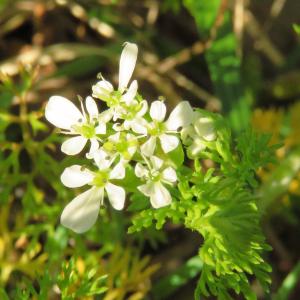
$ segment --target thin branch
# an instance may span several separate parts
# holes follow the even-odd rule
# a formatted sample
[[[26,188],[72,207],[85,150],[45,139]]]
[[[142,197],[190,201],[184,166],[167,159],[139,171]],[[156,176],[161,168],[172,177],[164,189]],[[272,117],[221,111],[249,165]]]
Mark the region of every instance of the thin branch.
[[[277,66],[281,66],[284,62],[285,60],[283,54],[276,47],[273,43],[261,28],[261,26],[250,11],[248,10],[246,11],[245,12],[245,27],[247,31],[250,35],[255,41],[255,44],[256,48],[266,55],[266,56],[273,64]]]
[[[179,72],[175,70],[171,70],[168,74],[171,79],[179,86],[185,89],[206,103],[206,108],[212,111],[220,111],[221,109],[221,104],[220,100],[203,89],[196,84],[185,76]]]

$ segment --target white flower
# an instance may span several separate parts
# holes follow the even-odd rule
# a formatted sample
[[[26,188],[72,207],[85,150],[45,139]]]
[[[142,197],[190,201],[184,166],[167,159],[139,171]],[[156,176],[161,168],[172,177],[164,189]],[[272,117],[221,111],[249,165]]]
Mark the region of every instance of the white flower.
[[[92,87],[92,93],[94,97],[105,101],[108,101],[110,97],[110,95],[114,90],[114,89],[111,83],[103,79],[104,80],[101,80],[94,85]]]
[[[174,109],[171,113],[167,121],[163,122],[165,118],[166,112],[166,108],[165,104],[161,101],[157,100],[152,103],[150,109],[150,115],[153,121],[147,125],[147,132],[150,137],[141,147],[142,153],[147,156],[152,156],[156,147],[157,138],[159,139],[163,151],[167,153],[173,150],[178,146],[179,142],[179,138],[175,135],[180,127],[184,127],[190,124],[191,120],[191,115],[193,114],[193,110],[190,105],[187,101],[180,102]]]
[[[163,161],[155,156],[150,157],[151,167],[149,163],[149,169],[140,163],[137,163],[135,167],[135,173],[137,177],[144,179],[146,183],[137,187],[142,193],[150,198],[151,205],[155,208],[158,208],[166,206],[170,204],[172,200],[170,193],[163,183],[168,184],[172,184],[176,182],[177,178],[175,170],[171,167],[163,168]]]
[[[106,101],[108,106],[117,109],[121,101],[126,103],[130,103],[135,97],[138,89],[138,85],[136,80],[133,81],[127,90],[128,84],[132,76],[136,63],[138,51],[138,48],[136,44],[127,42],[125,45],[121,54],[119,66],[119,83],[118,90],[115,92],[112,84],[109,82],[103,79],[96,83],[92,88],[93,96],[102,100]],[[116,119],[116,117],[113,118]]]
[[[138,143],[137,139],[133,134],[122,132],[118,132],[108,137],[107,141],[104,143],[102,148],[110,157],[110,159],[114,160],[119,156],[121,160],[125,163],[131,160],[132,157],[135,153],[137,149]]]
[[[120,58],[119,77],[119,85],[117,90],[115,92],[113,85],[107,81],[103,79],[97,83],[92,88],[93,96],[105,101],[112,112],[113,118],[112,116],[113,121],[120,119],[124,120],[123,124],[115,123],[113,129],[117,131],[129,130],[132,129],[135,133],[146,134],[146,128],[140,124],[145,124],[145,120],[142,118],[146,113],[148,109],[148,102],[140,99],[136,97],[138,88],[138,84],[136,80],[132,81],[128,89],[127,87],[130,80],[136,64],[138,49],[136,44],[126,42]]]
[[[62,144],[61,151],[69,155],[74,155],[80,153],[89,139],[91,143],[89,154],[90,156],[99,146],[98,140],[96,134],[106,134],[106,123],[108,118],[103,118],[99,117],[98,107],[92,97],[86,97],[85,103],[87,115],[82,104],[82,112],[69,100],[60,96],[51,96],[47,104],[45,110],[45,116],[48,121],[57,127],[64,130],[63,133],[72,135],[76,135],[68,139]]]
[[[71,188],[81,187],[87,184],[91,185],[92,187],[76,197],[66,206],[61,215],[61,224],[77,233],[82,233],[88,230],[93,226],[97,219],[100,207],[103,203],[104,195],[105,191],[112,206],[117,210],[123,209],[125,201],[125,191],[123,188],[112,183],[110,181],[114,179],[122,179],[125,175],[125,169],[121,164],[117,164],[112,170],[109,169],[111,162],[105,159],[103,154],[98,151],[99,156],[97,162],[99,170],[97,172],[93,172],[78,165],[74,165],[65,169],[61,176],[61,180],[64,185]]]
[[[216,135],[213,121],[211,118],[203,116],[200,112],[195,112],[193,117],[194,121],[190,126],[184,128],[181,132],[181,137],[183,141],[188,147],[188,155],[192,158],[194,158],[202,151],[207,147],[207,142],[210,142],[216,139]]]
[[[124,120],[123,124],[117,124],[119,123],[114,124],[113,128],[117,131],[127,130],[131,130],[136,133],[143,135],[147,135],[147,121],[142,117],[147,113],[148,109],[148,104],[146,100],[142,100],[141,102],[135,101],[137,100],[132,100],[130,103],[122,106],[123,108],[122,112],[119,113],[118,118],[122,119]]]

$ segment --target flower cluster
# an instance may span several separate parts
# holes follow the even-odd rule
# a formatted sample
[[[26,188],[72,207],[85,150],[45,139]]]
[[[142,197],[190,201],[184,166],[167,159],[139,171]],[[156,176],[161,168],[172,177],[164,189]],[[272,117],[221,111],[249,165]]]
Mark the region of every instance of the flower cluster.
[[[120,210],[124,207],[126,195],[126,187],[122,186],[122,181],[125,177],[128,165],[134,167],[135,174],[143,183],[136,189],[150,199],[151,205],[156,209],[170,204],[172,200],[169,187],[175,185],[177,181],[176,169],[164,158],[181,144],[180,137],[183,135],[190,140],[190,147],[195,148],[192,152],[197,154],[203,147],[201,141],[214,139],[215,135],[212,125],[209,121],[199,117],[197,112],[193,110],[189,103],[185,101],[179,103],[166,119],[167,110],[164,101],[156,100],[149,105],[138,92],[138,84],[136,80],[130,82],[136,64],[138,49],[136,44],[126,43],[121,55],[119,69],[119,84],[116,90],[110,82],[103,78],[92,87],[92,95],[87,97],[84,103],[80,98],[81,111],[69,100],[60,96],[52,96],[46,106],[45,115],[48,121],[60,129],[62,133],[72,136],[62,144],[61,150],[68,155],[76,155],[83,151],[87,143],[91,144],[85,156],[91,161],[91,169],[78,165],[67,167],[61,176],[61,180],[64,185],[71,188],[75,188],[90,185],[89,189],[76,197],[66,206],[61,216],[61,223],[79,234],[86,231],[96,222],[100,206],[104,203],[105,194],[114,209]],[[105,109],[99,112],[98,106],[95,100],[100,100]],[[202,124],[206,129],[202,130]]]

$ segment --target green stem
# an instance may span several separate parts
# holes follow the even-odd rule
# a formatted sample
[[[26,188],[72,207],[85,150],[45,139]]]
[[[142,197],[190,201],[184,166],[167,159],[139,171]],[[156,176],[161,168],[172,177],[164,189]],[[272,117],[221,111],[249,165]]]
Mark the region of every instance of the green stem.
[[[277,292],[272,298],[274,300],[287,300],[289,296],[298,282],[299,282],[300,274],[300,260],[291,272],[290,272],[284,280],[281,286]]]

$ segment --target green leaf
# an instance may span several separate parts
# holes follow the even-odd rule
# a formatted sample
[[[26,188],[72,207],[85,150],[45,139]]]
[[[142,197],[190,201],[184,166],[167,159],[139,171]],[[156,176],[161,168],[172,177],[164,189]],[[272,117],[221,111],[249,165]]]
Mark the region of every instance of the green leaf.
[[[6,292],[3,288],[0,288],[0,299],[7,300],[9,300],[9,298]]]
[[[185,222],[187,227],[197,231],[204,237],[204,242],[200,250],[199,254],[203,264],[203,269],[196,290],[196,296],[203,295],[210,295],[218,296],[218,299],[232,299],[229,292],[230,290],[234,290],[236,294],[243,294],[246,299],[253,299],[253,293],[250,288],[249,280],[249,276],[255,275],[261,283],[265,290],[268,290],[270,266],[262,259],[262,253],[270,247],[264,242],[259,223],[259,215],[256,206],[256,198],[244,188],[244,184],[233,179],[220,179],[217,184],[206,185],[198,181],[193,191],[197,198],[197,204],[187,210],[187,215]]]
[[[143,209],[149,208],[150,204],[149,198],[140,193],[134,193],[130,198],[131,202],[127,209],[127,210],[131,212],[145,210]]]
[[[2,91],[4,92],[0,92],[0,108],[2,109],[6,109],[10,106],[13,99],[13,95],[14,96],[12,92],[8,91]]]
[[[300,25],[298,24],[293,24],[293,28],[295,32],[299,35],[300,35]]]
[[[137,192],[137,186],[141,185],[142,184],[140,179],[135,175],[134,170],[132,166],[128,165],[126,168],[126,174],[124,179],[118,181],[121,183],[119,184],[125,187],[128,192]]]
[[[59,67],[59,68],[55,74],[53,75],[54,77],[65,76],[72,78],[80,78],[96,72],[99,70],[105,60],[104,61],[103,57],[92,55],[90,56],[80,57],[71,62],[65,64]]]
[[[180,143],[177,148],[172,151],[168,153],[168,158],[170,158],[172,162],[173,162],[176,167],[181,167],[184,161],[184,153],[183,148],[181,143]]]
[[[221,0],[200,1],[190,0],[184,0],[183,2],[194,18],[198,27],[198,29],[201,35],[208,39],[210,32],[210,31],[214,23],[217,16],[218,10],[220,6]]]
[[[251,113],[249,100],[245,95],[241,78],[241,60],[236,51],[238,45],[232,27],[231,13],[227,9],[223,13],[223,23],[217,30],[217,34],[211,45],[205,52],[205,56],[209,69],[215,92],[221,101],[224,112],[228,117],[232,128],[236,131],[246,128],[249,124],[250,117]],[[220,0],[204,1],[196,1],[186,0],[184,2],[187,8],[196,21],[197,27],[201,35],[207,35],[211,31],[220,10]]]
[[[48,129],[47,125],[39,120],[38,120],[36,115],[34,114],[29,114],[29,121],[33,131],[34,135],[35,135],[40,131],[47,131]]]

